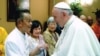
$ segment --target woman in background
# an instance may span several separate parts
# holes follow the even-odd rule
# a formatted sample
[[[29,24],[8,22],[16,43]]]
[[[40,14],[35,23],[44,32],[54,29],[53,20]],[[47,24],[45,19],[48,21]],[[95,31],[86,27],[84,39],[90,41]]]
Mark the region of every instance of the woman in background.
[[[34,56],[46,56],[46,54],[47,44],[44,42],[43,37],[41,34],[41,31],[42,27],[40,22],[36,20],[35,20],[33,21],[32,22],[32,26],[30,31],[30,35],[32,36],[29,36],[29,40],[30,48],[30,52],[31,52],[33,53],[29,55],[32,56],[34,53]]]
[[[45,42],[48,44],[48,51],[47,49],[49,56],[51,56],[51,53],[52,55],[55,47],[56,41],[57,43],[58,37],[59,37],[57,32],[55,31],[57,26],[56,22],[55,22],[53,17],[50,17],[47,21],[47,27],[43,34]]]

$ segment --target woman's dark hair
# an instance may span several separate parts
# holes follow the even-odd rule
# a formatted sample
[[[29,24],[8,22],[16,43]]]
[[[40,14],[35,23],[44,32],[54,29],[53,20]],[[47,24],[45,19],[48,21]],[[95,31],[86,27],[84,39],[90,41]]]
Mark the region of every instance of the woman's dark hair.
[[[42,30],[42,25],[41,24],[38,20],[34,20],[33,19],[32,24],[31,28],[30,33],[33,33],[33,29],[39,27],[40,26]]]

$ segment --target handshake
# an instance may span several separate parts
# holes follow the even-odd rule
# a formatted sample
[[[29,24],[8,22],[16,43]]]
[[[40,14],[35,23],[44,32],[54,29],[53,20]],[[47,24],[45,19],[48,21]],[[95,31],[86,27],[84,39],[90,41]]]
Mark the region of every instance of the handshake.
[[[48,49],[48,45],[46,43],[42,43],[37,46],[38,49],[43,49],[41,48],[45,49]]]

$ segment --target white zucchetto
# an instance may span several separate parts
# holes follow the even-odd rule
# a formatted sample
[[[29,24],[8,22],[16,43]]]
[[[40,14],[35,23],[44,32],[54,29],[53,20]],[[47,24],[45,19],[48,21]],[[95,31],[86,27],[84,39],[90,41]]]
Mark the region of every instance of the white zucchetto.
[[[65,2],[61,2],[57,3],[54,7],[64,9],[71,9],[69,5]]]

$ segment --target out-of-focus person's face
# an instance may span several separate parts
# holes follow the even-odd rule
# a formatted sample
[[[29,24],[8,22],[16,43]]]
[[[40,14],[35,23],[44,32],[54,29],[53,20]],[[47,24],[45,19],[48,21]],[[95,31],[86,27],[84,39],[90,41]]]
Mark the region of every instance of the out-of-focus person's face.
[[[100,18],[98,18],[96,19],[99,24],[100,24]]]
[[[87,19],[85,15],[81,15],[80,18],[82,21],[87,22]]]
[[[41,33],[41,27],[40,26],[38,27],[33,29],[33,31],[32,36],[35,37],[39,37],[39,36]]]
[[[63,25],[62,24],[63,22],[62,17],[63,19],[62,14],[60,11],[59,12],[57,8],[53,8],[52,13],[52,17],[53,15],[54,19],[58,25],[59,24],[62,28]]]
[[[87,23],[91,26],[93,24],[93,20],[91,16],[88,16],[87,19]]]
[[[84,18],[82,18],[82,21],[86,22],[88,21]]]
[[[32,24],[32,18],[29,14],[29,16],[26,16],[23,20],[22,25],[23,29],[25,32],[29,32]]]
[[[54,32],[55,31],[57,26],[56,23],[57,22],[50,22],[48,25],[48,29],[52,32]]]

